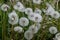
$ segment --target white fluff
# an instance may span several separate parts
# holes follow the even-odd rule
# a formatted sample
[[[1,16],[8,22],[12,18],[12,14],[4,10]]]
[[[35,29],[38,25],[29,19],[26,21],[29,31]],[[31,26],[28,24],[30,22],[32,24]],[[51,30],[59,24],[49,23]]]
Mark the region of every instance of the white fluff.
[[[15,28],[14,26],[14,31],[20,33],[24,31],[22,27],[18,26],[16,26]]]
[[[60,17],[59,12],[55,11],[55,12],[51,14],[51,17],[57,19]]]
[[[29,14],[33,13],[33,12],[32,8],[26,8],[25,10],[25,14],[29,15]]]
[[[38,30],[41,28],[41,24],[37,23],[35,25]]]
[[[25,10],[25,8],[21,2],[17,2],[16,5],[13,6],[14,9],[20,11],[20,12],[24,12]]]
[[[15,11],[12,11],[11,14],[10,12],[8,16],[9,18],[8,22],[13,25],[17,24],[18,22],[18,16]]]
[[[57,33],[55,36],[56,39],[59,40],[60,40],[60,33]]]
[[[1,7],[1,10],[4,11],[8,11],[9,8],[10,10],[10,8],[7,4],[3,4]]]
[[[29,15],[28,16],[29,20],[30,20],[34,22],[39,22],[37,23],[42,22],[42,16],[40,14],[32,13]]]
[[[38,14],[35,14],[34,17],[34,22],[39,22],[37,23],[42,22],[42,16]]]
[[[49,32],[52,34],[56,34],[57,32],[57,28],[53,26],[49,28]]]
[[[34,19],[35,14],[33,13],[32,13],[28,15],[29,20],[33,21]]]
[[[48,3],[46,3],[47,6],[46,15],[50,15],[55,12],[54,8]]]
[[[33,3],[38,4],[39,4],[43,1],[39,0],[33,0]]]
[[[31,31],[27,31],[24,33],[24,37],[28,40],[31,40],[33,37],[33,35]]]
[[[34,34],[38,32],[38,30],[37,26],[33,25],[31,25],[28,30],[32,32]]]
[[[41,16],[42,11],[40,9],[36,8],[34,12],[35,13],[40,14]]]
[[[29,20],[25,17],[21,17],[19,20],[19,24],[24,27],[24,26],[28,26],[29,22]]]

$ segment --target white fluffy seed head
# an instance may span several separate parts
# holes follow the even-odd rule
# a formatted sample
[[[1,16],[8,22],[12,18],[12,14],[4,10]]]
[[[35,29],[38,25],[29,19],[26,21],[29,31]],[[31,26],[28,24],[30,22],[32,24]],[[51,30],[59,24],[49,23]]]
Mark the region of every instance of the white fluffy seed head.
[[[36,8],[34,12],[35,13],[40,14],[41,16],[42,11],[40,9]]]
[[[33,12],[32,8],[26,8],[25,10],[25,14],[29,15],[29,14],[33,13]]]
[[[42,27],[41,26],[40,23],[36,23],[35,25],[38,30]]]
[[[28,15],[29,20],[33,21],[34,19],[35,14],[34,13],[30,13],[32,14]]]
[[[28,26],[29,22],[29,20],[25,17],[21,17],[19,20],[19,24],[24,27],[24,26]]]
[[[55,12],[51,14],[51,17],[57,19],[60,17],[59,12],[55,11]]]
[[[18,26],[16,27],[14,27],[14,31],[20,33],[24,31],[22,27]]]
[[[24,37],[28,40],[31,40],[33,37],[33,35],[31,31],[27,31],[24,33]]]
[[[57,28],[53,26],[49,28],[49,32],[52,34],[56,34],[57,32]]]
[[[55,36],[56,39],[59,40],[60,40],[60,33],[57,33]]]
[[[8,14],[9,19],[8,22],[13,25],[17,24],[18,22],[18,16],[15,11],[12,11],[12,12]]]
[[[40,14],[32,13],[29,15],[28,16],[29,20],[30,20],[34,22],[39,22],[37,23],[42,22],[42,16]]]
[[[1,7],[1,10],[4,11],[8,11],[9,8],[10,10],[10,8],[7,4],[3,4]]]
[[[20,12],[24,12],[25,10],[25,8],[21,2],[17,2],[16,5],[13,6],[14,9],[20,11]]]
[[[42,22],[42,16],[38,14],[35,14],[34,17],[34,22],[39,22],[37,23]]]
[[[50,15],[55,12],[54,8],[48,3],[46,3],[47,6],[46,15]]]
[[[28,30],[32,32],[34,34],[38,32],[38,30],[37,26],[33,25],[31,25]]]
[[[39,4],[43,1],[39,0],[33,0],[33,3],[38,4]]]

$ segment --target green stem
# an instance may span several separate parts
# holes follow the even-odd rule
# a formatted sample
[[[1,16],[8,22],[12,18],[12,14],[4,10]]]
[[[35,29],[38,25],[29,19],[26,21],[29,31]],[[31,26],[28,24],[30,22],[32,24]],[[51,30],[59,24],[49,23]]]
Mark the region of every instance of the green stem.
[[[12,24],[11,31],[10,40],[14,39],[13,38],[13,26]]]
[[[3,15],[2,26],[2,40],[6,40],[6,18],[5,14],[6,16],[5,12]]]
[[[56,4],[57,7],[56,7],[58,11],[58,0],[57,2],[57,6]]]

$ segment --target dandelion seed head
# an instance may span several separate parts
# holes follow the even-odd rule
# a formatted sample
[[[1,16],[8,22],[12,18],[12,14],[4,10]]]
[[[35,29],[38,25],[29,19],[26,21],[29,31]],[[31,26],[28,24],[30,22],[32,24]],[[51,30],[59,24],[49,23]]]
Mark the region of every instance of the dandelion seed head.
[[[37,23],[42,22],[42,16],[38,14],[35,14],[34,18],[34,22],[39,22]]]
[[[32,8],[26,8],[25,10],[25,14],[29,15],[29,14],[33,13],[33,12]]]
[[[1,7],[1,10],[4,11],[8,11],[9,8],[10,10],[10,8],[7,4],[3,4]]]
[[[15,27],[14,26],[14,31],[19,33],[23,32],[23,28],[19,26]]]
[[[60,17],[59,12],[55,11],[55,12],[51,14],[51,17],[57,19]]]
[[[27,31],[24,33],[24,37],[28,40],[31,40],[33,37],[33,35],[31,31]]]
[[[21,17],[19,20],[19,24],[24,27],[24,26],[28,26],[29,22],[29,20],[25,17]]]
[[[35,13],[40,14],[41,16],[42,11],[40,9],[36,8],[34,12]]]
[[[60,40],[60,33],[57,33],[55,36],[56,39],[59,40]]]
[[[10,12],[8,16],[9,18],[8,22],[13,25],[17,24],[18,22],[18,16],[15,11],[12,11],[11,14]]]
[[[57,28],[53,26],[49,28],[49,32],[52,34],[58,33],[57,32]]]
[[[25,10],[25,8],[21,2],[17,2],[16,5],[13,6],[14,9],[20,11],[20,12],[24,12]]]
[[[29,31],[30,31],[34,34],[38,32],[38,28],[34,25],[32,25],[29,27]]]
[[[35,14],[34,13],[30,13],[32,14],[28,15],[29,20],[34,21],[34,18]]]
[[[39,0],[33,0],[33,3],[38,4],[39,4],[43,1]]]

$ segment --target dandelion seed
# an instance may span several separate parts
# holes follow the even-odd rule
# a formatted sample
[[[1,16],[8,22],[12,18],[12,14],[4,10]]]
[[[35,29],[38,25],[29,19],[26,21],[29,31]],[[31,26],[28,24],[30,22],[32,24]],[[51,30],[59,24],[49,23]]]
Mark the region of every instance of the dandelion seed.
[[[16,5],[15,4],[13,8],[16,10],[21,11],[19,12],[24,12],[25,10],[25,8],[21,2],[17,2]]]
[[[46,15],[49,15],[55,12],[54,8],[48,3],[46,3],[47,6]]]
[[[19,20],[19,24],[24,27],[24,26],[28,26],[29,22],[29,20],[25,17],[21,17]]]
[[[41,26],[40,23],[36,23],[35,25],[38,30],[42,27]]]
[[[35,13],[40,14],[41,16],[42,11],[40,9],[36,8],[34,12]]]
[[[29,15],[29,14],[33,13],[33,12],[32,8],[26,8],[25,10],[25,14]]]
[[[55,36],[56,39],[59,40],[60,40],[60,33],[57,33]]]
[[[9,18],[8,22],[13,25],[17,24],[18,22],[18,16],[15,11],[12,11],[11,14],[10,12],[8,16]]]
[[[39,22],[37,23],[42,22],[42,16],[38,14],[35,14],[34,18],[34,22]]]
[[[28,40],[31,40],[33,37],[33,35],[31,31],[27,31],[24,33],[24,37]]]
[[[18,26],[16,27],[14,27],[14,31],[20,33],[24,31],[22,27]]]
[[[43,1],[39,0],[33,0],[33,3],[38,4],[39,4]]]
[[[29,27],[29,31],[30,31],[34,34],[38,32],[38,28],[34,25],[32,25]]]
[[[58,33],[57,32],[57,28],[53,26],[49,28],[49,32],[52,34]]]
[[[55,12],[51,14],[51,17],[57,19],[60,17],[59,12],[55,11]]]
[[[34,15],[36,14],[32,13],[28,15],[29,20],[34,21]]]
[[[9,8],[10,10],[10,8],[7,4],[3,4],[1,7],[1,10],[4,11],[8,11]]]

